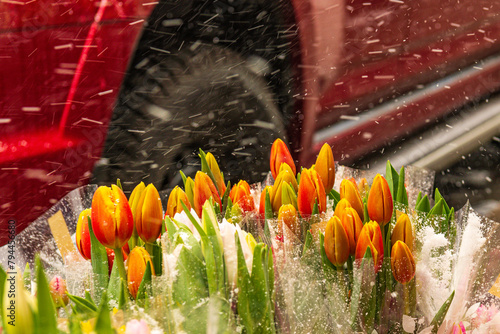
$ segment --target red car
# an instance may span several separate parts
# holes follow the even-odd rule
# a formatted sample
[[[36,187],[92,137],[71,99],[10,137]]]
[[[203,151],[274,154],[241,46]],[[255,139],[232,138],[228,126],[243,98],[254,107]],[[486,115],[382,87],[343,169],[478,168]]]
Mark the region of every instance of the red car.
[[[0,228],[6,232],[8,219],[16,219],[18,232],[71,190],[90,181],[111,182],[120,176],[127,188],[141,179],[165,188],[179,182],[178,169],[188,173],[198,161],[194,153],[200,147],[215,153],[230,180],[245,177],[256,182],[268,168],[269,147],[276,136],[286,136],[300,164],[310,165],[324,140],[333,146],[336,160],[347,163],[434,122],[462,105],[500,89],[500,2],[496,0],[277,0],[273,1],[251,0],[124,0],[79,1],[71,0],[3,0],[0,6]],[[1,233],[0,244],[6,243],[8,233]]]

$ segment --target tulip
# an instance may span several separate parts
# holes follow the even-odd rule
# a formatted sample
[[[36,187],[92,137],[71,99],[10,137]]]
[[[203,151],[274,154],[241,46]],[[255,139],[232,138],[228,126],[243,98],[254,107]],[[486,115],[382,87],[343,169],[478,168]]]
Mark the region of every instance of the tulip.
[[[283,223],[296,235],[300,238],[301,232],[301,228],[297,218],[297,212],[294,206],[290,204],[286,204],[279,208],[278,217],[278,231],[281,232],[283,231]]]
[[[457,325],[458,324],[453,324],[453,327],[452,334],[466,334],[466,330],[464,325],[463,322],[461,322]]]
[[[211,198],[212,198],[215,203],[219,205],[219,208],[222,208],[221,201],[219,194],[215,186],[209,176],[205,173],[198,171],[195,177],[194,184],[193,198],[195,211],[200,218],[202,213],[202,208],[205,202]]]
[[[358,189],[360,193],[360,195],[363,199],[365,197],[369,190],[369,186],[367,182],[366,178],[362,178],[359,183],[358,185]]]
[[[138,235],[145,243],[154,243],[160,234],[162,226],[163,211],[159,193],[153,184],[149,184],[142,193],[137,205],[135,213],[135,224]]]
[[[241,229],[238,225],[231,224],[227,220],[223,219],[222,223],[219,225],[224,255],[225,266],[227,270],[228,281],[234,289],[237,283],[238,265],[237,253],[235,237],[236,232],[238,235],[245,261],[248,270],[251,271],[253,260],[253,248],[250,247],[251,243],[247,243],[247,237],[249,234]],[[255,241],[252,237],[249,242]]]
[[[208,166],[212,173],[214,177],[217,189],[218,189],[219,194],[224,194],[225,190],[226,192],[226,187],[222,173],[220,171],[219,166],[215,158],[212,153],[210,153],[210,152],[206,154],[206,159]]]
[[[148,325],[144,319],[138,320],[134,319],[127,322],[125,330],[125,334],[149,334],[151,333]]]
[[[364,218],[364,208],[362,200],[359,192],[355,183],[347,179],[343,179],[341,183],[340,188],[340,199],[347,199],[351,205],[356,211],[361,219],[362,221]]]
[[[375,268],[375,272],[378,272],[380,269],[382,264],[384,252],[382,235],[380,227],[378,223],[373,221],[370,221],[364,225],[360,233],[356,247],[355,256],[356,260],[361,260],[364,256],[368,248],[370,248]]]
[[[384,177],[379,174],[377,174],[373,181],[368,197],[367,206],[369,216],[370,220],[373,220],[377,222],[382,226],[386,224],[391,220],[393,211],[393,202],[392,197],[389,186],[387,182]]]
[[[304,169],[301,174],[297,200],[298,209],[302,217],[306,217],[311,215],[315,204],[316,202],[320,213],[325,212],[326,208],[326,194],[321,180],[318,173],[313,169]]]
[[[347,207],[344,211],[342,215],[340,220],[343,226],[347,233],[349,240],[350,254],[355,255],[356,246],[359,238],[360,233],[363,227],[363,223],[356,210],[351,207]]]
[[[413,234],[412,225],[408,216],[404,213],[400,215],[392,232],[391,243],[392,248],[398,240],[404,242],[409,248],[412,252],[414,239]]]
[[[147,262],[150,262],[150,264],[152,275],[154,275],[154,268],[150,257],[148,253],[144,248],[140,247],[135,247],[130,253],[128,259],[128,270],[127,277],[128,287],[131,294],[134,299],[137,297],[138,289],[142,281],[147,266]]]
[[[122,248],[132,235],[134,226],[132,212],[127,200],[122,190],[114,184],[111,188],[103,186],[99,187],[94,194],[92,202],[92,207],[91,218],[93,231],[98,241],[106,247],[114,249],[118,249]]]
[[[282,204],[291,204],[289,203],[283,203],[282,199],[283,192],[283,188],[285,184],[291,185],[296,192],[298,188],[297,182],[294,175],[288,165],[283,164],[281,169],[272,187],[270,194],[271,203],[273,208],[273,212],[277,212]],[[288,201],[292,201],[296,197],[295,194],[289,194],[287,187],[285,190]]]
[[[349,239],[347,234],[338,217],[334,216],[328,221],[325,231],[324,243],[324,247],[326,255],[330,262],[336,266],[340,266],[344,264],[349,257],[350,252]]]
[[[167,204],[167,208],[165,213],[165,217],[169,217],[173,218],[176,213],[181,213],[183,210],[182,202],[187,207],[189,211],[191,209],[191,205],[189,201],[188,197],[184,191],[178,186],[177,186],[170,192]]]
[[[272,186],[267,186],[262,190],[259,203],[259,215],[261,219],[264,219],[265,217],[265,203],[266,193],[268,193],[271,198]]]
[[[274,142],[271,148],[270,165],[270,169],[273,177],[275,180],[280,170],[281,165],[284,163],[288,165],[291,169],[294,175],[296,174],[296,170],[294,162],[292,157],[286,145],[282,140],[278,138]]]
[[[91,209],[84,209],[80,214],[77,222],[76,235],[76,244],[79,251],[83,258],[87,260],[91,260],[91,245],[89,228],[88,224],[88,220],[91,216]]]
[[[131,208],[133,216],[134,216],[134,220],[136,219],[135,214],[136,216],[136,209],[143,192],[144,191],[146,187],[143,181],[135,187],[130,196],[129,200],[129,204]]]
[[[331,147],[325,143],[322,147],[318,155],[315,165],[315,169],[320,176],[322,181],[325,188],[325,192],[328,193],[332,190],[335,180],[335,170],[334,159]]]
[[[67,290],[66,281],[59,276],[55,275],[52,279],[49,284],[49,287],[52,298],[56,307],[62,307],[66,306],[69,302],[69,299],[67,294]]]
[[[414,277],[416,270],[415,262],[411,252],[408,246],[402,241],[398,240],[392,248],[391,255],[391,266],[393,275],[397,282],[404,284],[408,283]]]
[[[251,212],[255,210],[254,200],[251,194],[249,184],[243,180],[239,180],[238,184],[234,185],[229,194],[231,200],[234,204],[238,205],[242,212],[242,213]]]
[[[348,200],[346,199],[341,199],[337,204],[335,208],[334,215],[335,216],[339,217],[337,218],[342,218],[343,215],[347,207],[348,208],[352,208],[352,206]]]
[[[187,177],[185,184],[185,192],[189,201],[191,205],[191,207],[194,207],[194,185],[195,187],[194,181],[191,177]]]

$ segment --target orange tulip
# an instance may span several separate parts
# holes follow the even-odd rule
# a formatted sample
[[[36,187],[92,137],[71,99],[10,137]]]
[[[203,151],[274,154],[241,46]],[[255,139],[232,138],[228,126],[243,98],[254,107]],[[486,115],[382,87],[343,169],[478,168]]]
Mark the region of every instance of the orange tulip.
[[[168,216],[173,218],[176,213],[180,213],[183,211],[183,207],[181,203],[184,203],[186,207],[190,210],[191,209],[191,205],[188,198],[187,194],[178,186],[177,186],[170,192],[167,204],[167,208],[165,213],[165,217]]]
[[[91,245],[89,228],[88,223],[88,218],[91,217],[91,209],[84,209],[80,214],[77,222],[76,235],[76,244],[79,251],[83,258],[87,260],[91,260]]]
[[[274,142],[271,149],[270,164],[270,169],[273,177],[275,180],[280,170],[281,164],[285,163],[290,166],[292,170],[294,175],[296,174],[296,170],[294,162],[292,157],[286,145],[282,140],[278,138]]]
[[[209,176],[205,173],[198,171],[195,177],[194,184],[193,196],[194,206],[196,213],[200,218],[202,213],[202,208],[205,202],[211,198],[213,199],[214,203],[219,205],[219,208],[222,208],[221,201],[219,194],[215,186]]]
[[[414,241],[412,225],[408,216],[404,213],[399,216],[392,232],[391,243],[393,247],[398,240],[403,242],[409,247],[410,251],[413,249],[413,243]]]
[[[239,180],[238,184],[234,185],[230,192],[229,196],[231,200],[234,204],[237,204],[242,211],[242,213],[255,211],[255,203],[250,191],[250,187],[248,183],[243,180]]]
[[[342,218],[346,208],[352,208],[352,206],[348,200],[346,199],[341,199],[337,204],[335,208],[334,215],[338,217],[338,218]]]
[[[302,217],[306,217],[311,215],[315,203],[317,202],[319,211],[320,213],[325,212],[326,208],[326,194],[321,180],[318,173],[313,169],[304,169],[301,174],[297,200],[298,209]]]
[[[377,222],[382,226],[386,224],[391,220],[393,212],[393,202],[392,197],[389,186],[387,182],[384,177],[379,174],[377,174],[373,181],[368,197],[367,206],[369,218]]]
[[[325,143],[322,147],[318,155],[315,165],[315,169],[320,176],[322,181],[325,188],[325,192],[328,193],[332,190],[335,180],[335,170],[334,159],[331,147]]]
[[[110,187],[102,186],[97,189],[93,196],[91,217],[93,230],[98,241],[106,247],[114,249],[122,248],[132,235],[134,224],[132,212],[126,197],[121,189],[115,185]]]
[[[271,197],[272,186],[266,186],[262,191],[260,196],[259,207],[259,214],[262,220],[263,219],[265,218],[265,205],[266,191]]]
[[[382,264],[384,253],[382,235],[381,231],[380,226],[377,222],[371,221],[364,225],[360,233],[358,241],[356,246],[355,257],[358,260],[362,259],[364,256],[368,247],[370,248],[374,263],[375,267],[375,272],[379,272],[377,271],[380,270]]]
[[[144,183],[145,182],[140,182],[134,189],[131,194],[129,200],[129,204],[131,208],[133,216],[134,216],[134,220],[136,219],[135,215],[136,213],[136,209],[142,194],[146,187]]]
[[[343,226],[347,233],[349,240],[350,254],[355,255],[356,246],[359,238],[360,233],[363,227],[363,223],[356,210],[351,207],[347,207],[343,212],[340,220]]]
[[[219,166],[215,158],[212,153],[211,154],[210,152],[206,154],[206,160],[209,168],[214,176],[217,187],[218,190],[220,194],[224,194],[226,190],[226,185],[225,185],[223,176],[219,168]]]
[[[138,235],[144,242],[151,243],[155,242],[160,234],[162,225],[163,211],[159,193],[153,184],[149,184],[142,193],[136,208],[135,215],[135,222]]]
[[[287,184],[291,185],[296,192],[298,188],[296,179],[289,166],[285,164],[283,164],[277,177],[272,187],[270,194],[270,198],[273,209],[273,212],[277,212],[282,204],[293,204],[291,203],[283,203],[283,197],[282,199],[284,185]],[[292,197],[296,197],[293,194]],[[285,187],[285,192],[287,189]]]
[[[283,223],[296,235],[300,237],[301,233],[301,229],[297,217],[297,212],[294,206],[290,204],[287,204],[280,207],[278,214],[278,231],[282,232],[282,225]]]
[[[362,178],[359,183],[358,188],[361,197],[364,198],[367,193],[368,193],[369,189],[369,187],[366,178]]]
[[[150,262],[151,270],[153,275],[155,274],[153,265],[150,257],[148,253],[144,248],[140,247],[135,247],[130,253],[128,259],[128,270],[127,277],[128,287],[131,294],[135,299],[137,296],[138,289],[142,281],[144,274],[146,270],[147,262]]]
[[[416,268],[415,261],[410,250],[406,244],[398,239],[392,248],[391,255],[391,266],[393,275],[397,282],[404,284],[408,283],[415,276]]]
[[[347,179],[343,179],[341,183],[340,188],[340,199],[347,199],[351,205],[356,211],[361,219],[364,220],[364,208],[362,200],[359,192],[357,187],[355,183]]]
[[[346,231],[338,217],[334,216],[328,221],[325,231],[324,246],[326,255],[330,262],[336,266],[340,266],[344,264],[349,257],[350,251],[349,238]]]

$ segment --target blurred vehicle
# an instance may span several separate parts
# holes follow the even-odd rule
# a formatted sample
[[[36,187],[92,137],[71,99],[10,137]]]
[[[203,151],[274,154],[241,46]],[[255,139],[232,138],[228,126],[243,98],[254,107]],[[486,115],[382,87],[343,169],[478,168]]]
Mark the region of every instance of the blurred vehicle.
[[[106,0],[98,1],[50,0],[3,0],[0,5],[0,228],[5,232],[8,219],[16,219],[18,232],[69,191],[88,182],[113,182],[120,176],[126,188],[141,180],[166,188],[179,182],[178,169],[188,173],[197,167],[196,150],[200,147],[216,154],[228,179],[246,178],[257,182],[268,168],[269,147],[275,137],[286,137],[299,163],[310,166],[324,141],[331,143],[337,161],[348,163],[430,125],[467,103],[497,91],[500,85],[500,3],[496,0],[344,0],[203,0]],[[7,233],[1,233],[0,244],[6,243]]]

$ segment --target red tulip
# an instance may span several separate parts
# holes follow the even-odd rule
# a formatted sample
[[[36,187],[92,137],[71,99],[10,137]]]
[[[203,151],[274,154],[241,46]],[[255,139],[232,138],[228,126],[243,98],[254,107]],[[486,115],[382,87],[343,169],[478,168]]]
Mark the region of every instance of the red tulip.
[[[90,233],[88,224],[88,220],[91,216],[91,209],[84,209],[80,214],[77,222],[76,235],[76,244],[79,251],[83,258],[87,260],[91,260],[91,248]]]
[[[132,212],[126,197],[121,189],[113,184],[111,188],[103,186],[99,187],[94,194],[92,202],[92,227],[97,240],[106,247],[114,249],[121,248],[125,245],[132,235],[134,227],[134,222]]]
[[[369,218],[377,222],[382,226],[386,224],[391,220],[393,212],[393,201],[389,186],[385,178],[378,174],[377,174],[373,181],[368,197],[367,206]]]
[[[180,213],[184,210],[181,203],[184,203],[186,207],[190,210],[191,206],[189,199],[186,193],[177,185],[170,193],[167,204],[167,208],[165,213],[165,217],[168,216],[173,218],[176,213]]]
[[[382,263],[384,254],[382,234],[381,231],[380,226],[377,222],[371,221],[364,225],[360,233],[356,248],[355,256],[356,260],[361,260],[364,256],[369,246],[374,262],[375,268],[375,272],[379,272],[377,271],[380,270]]]
[[[163,211],[159,193],[153,184],[149,184],[142,193],[137,205],[135,213],[135,222],[138,235],[145,243],[152,243],[156,241],[161,232],[162,225]]]
[[[131,294],[133,298],[137,297],[138,290],[143,278],[143,276],[146,270],[147,262],[150,262],[151,270],[153,275],[155,275],[153,265],[150,257],[148,253],[144,248],[140,247],[135,247],[130,253],[128,259],[128,270],[127,277],[128,287]]]
[[[311,215],[316,202],[320,213],[325,212],[326,208],[326,194],[320,177],[318,173],[313,169],[304,169],[301,174],[297,200],[298,209],[302,217],[306,217]]]
[[[322,181],[325,188],[325,192],[328,193],[332,190],[335,180],[335,168],[333,155],[331,147],[325,143],[322,147],[318,155],[315,165],[315,169],[320,176]]]
[[[341,183],[340,188],[340,199],[347,199],[351,205],[356,211],[361,219],[362,221],[364,218],[364,208],[359,191],[355,183],[347,179],[343,179]]]
[[[222,208],[221,201],[219,194],[214,184],[210,178],[207,174],[200,171],[198,171],[195,177],[194,184],[193,196],[194,206],[196,213],[200,218],[202,213],[202,208],[205,202],[211,198],[213,199],[214,203],[219,205],[219,208]]]
[[[294,162],[292,157],[286,145],[282,140],[278,138],[274,142],[271,149],[270,164],[270,168],[273,178],[276,179],[280,169],[282,163],[289,165],[292,170],[294,175],[296,174],[296,170]]]
[[[262,190],[259,203],[259,215],[263,220],[265,217],[265,205],[266,191],[271,197],[272,187],[273,186],[267,186]]]
[[[255,210],[254,200],[251,194],[249,184],[245,181],[241,180],[238,184],[234,185],[230,192],[229,196],[233,204],[237,204],[244,214],[246,212],[251,212]]]

